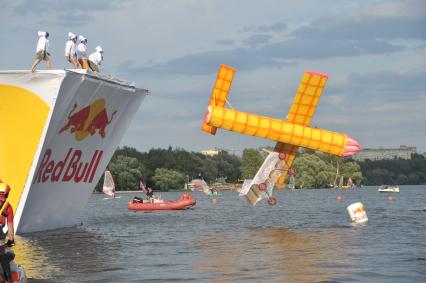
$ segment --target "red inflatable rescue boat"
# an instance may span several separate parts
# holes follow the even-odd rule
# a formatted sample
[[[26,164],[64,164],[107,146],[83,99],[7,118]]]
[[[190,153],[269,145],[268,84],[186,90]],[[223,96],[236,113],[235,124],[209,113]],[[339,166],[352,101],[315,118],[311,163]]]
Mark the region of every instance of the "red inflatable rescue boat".
[[[188,193],[184,193],[181,198],[180,200],[174,201],[170,201],[148,202],[128,202],[128,210],[153,211],[156,210],[181,210],[189,208],[195,205],[196,204],[196,200],[189,195]]]

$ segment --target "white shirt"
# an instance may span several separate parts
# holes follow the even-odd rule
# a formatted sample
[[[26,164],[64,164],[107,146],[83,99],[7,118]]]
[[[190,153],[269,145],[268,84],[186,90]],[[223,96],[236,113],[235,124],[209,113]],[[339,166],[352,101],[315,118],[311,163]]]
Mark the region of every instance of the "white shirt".
[[[91,54],[90,53],[89,60],[97,65],[100,65],[103,59],[103,58],[102,54],[98,51],[96,51]]]
[[[65,56],[68,57],[71,55],[71,56],[75,56],[76,54],[76,47],[75,43],[71,40],[69,40],[66,42],[65,51]]]
[[[86,51],[86,45],[82,43],[79,43],[77,47],[77,59],[85,59],[87,58]]]
[[[45,36],[40,36],[38,41],[37,46],[36,52],[42,51],[46,51],[47,52],[49,44],[49,40],[44,37]]]

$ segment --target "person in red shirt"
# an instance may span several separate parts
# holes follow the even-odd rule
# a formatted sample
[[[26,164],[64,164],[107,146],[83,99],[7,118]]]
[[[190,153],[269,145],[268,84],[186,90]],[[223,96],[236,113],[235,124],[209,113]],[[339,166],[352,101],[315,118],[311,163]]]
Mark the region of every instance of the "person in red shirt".
[[[0,239],[2,240],[7,239],[6,246],[10,247],[14,245],[14,236],[13,213],[13,209],[7,200],[10,190],[10,186],[0,180]],[[2,245],[0,251],[0,263],[3,270],[4,276],[7,282],[11,282],[11,278],[10,261],[12,261],[15,255],[6,249],[5,245]],[[5,227],[7,222],[7,234],[5,235],[3,231],[4,225]]]

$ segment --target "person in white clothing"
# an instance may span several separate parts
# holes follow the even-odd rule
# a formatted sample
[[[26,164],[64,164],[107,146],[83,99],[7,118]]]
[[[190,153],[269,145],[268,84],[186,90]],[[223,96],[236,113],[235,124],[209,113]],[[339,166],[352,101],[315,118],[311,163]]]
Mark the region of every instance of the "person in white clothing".
[[[86,52],[87,48],[86,43],[87,45],[87,40],[84,36],[80,35],[78,38],[79,43],[80,42],[77,46],[77,57],[78,61],[82,67],[84,69],[88,69],[89,67],[88,65]]]
[[[98,45],[95,49],[95,52],[91,53],[89,56],[89,61],[88,61],[90,69],[94,72],[99,72],[99,66],[103,60],[103,51],[101,47],[99,46]]]
[[[69,63],[70,63],[73,65],[74,69],[78,69],[79,68],[79,64],[76,56],[76,47],[77,37],[74,33],[70,32],[69,31],[68,36],[69,40],[66,42],[65,49],[65,56]]]
[[[32,64],[31,71],[34,72],[37,66],[42,60],[46,61],[47,70],[51,68],[50,54],[48,52],[49,43],[48,36],[49,38],[49,33],[44,31],[39,31],[38,33],[39,39],[37,44],[36,53],[36,57],[34,63]]]

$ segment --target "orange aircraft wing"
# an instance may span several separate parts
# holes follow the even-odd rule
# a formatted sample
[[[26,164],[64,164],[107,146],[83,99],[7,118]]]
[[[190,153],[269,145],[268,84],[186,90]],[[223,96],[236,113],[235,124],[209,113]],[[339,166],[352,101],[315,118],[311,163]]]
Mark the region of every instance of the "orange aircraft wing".
[[[328,78],[326,74],[308,71],[303,76],[292,105],[288,114],[287,121],[305,126],[309,126],[312,117],[315,111],[318,102]],[[290,169],[298,149],[298,146],[278,142],[275,146],[274,151],[286,153],[286,167]],[[288,175],[288,174],[285,170],[276,184],[277,187],[282,187]]]

